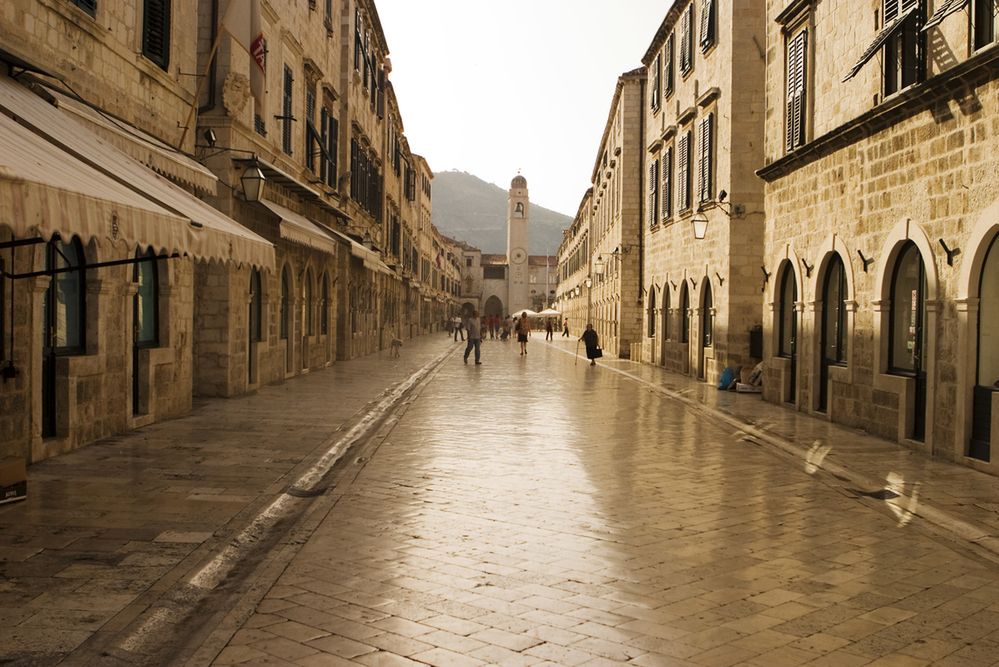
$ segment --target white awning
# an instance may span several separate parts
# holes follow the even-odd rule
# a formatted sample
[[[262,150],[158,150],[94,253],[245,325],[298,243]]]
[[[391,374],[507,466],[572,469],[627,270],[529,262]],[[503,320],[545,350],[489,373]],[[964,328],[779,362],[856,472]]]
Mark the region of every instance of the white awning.
[[[349,244],[351,255],[361,259],[365,267],[371,271],[378,272],[397,277],[396,273],[382,261],[380,255],[376,252],[367,248],[345,234],[334,230],[328,230],[346,243]]]
[[[153,246],[157,251],[172,250],[185,244],[184,236],[193,233],[186,219],[174,214],[79,161],[5,115],[0,113],[0,224],[10,229],[19,238],[41,237],[46,240],[57,234],[66,240],[78,235],[85,244],[95,238]]]
[[[71,156],[141,197],[190,222],[169,233],[155,229],[138,230],[128,241],[137,245],[150,245],[168,252],[177,252],[199,259],[216,259],[270,268],[274,267],[274,250],[272,245],[200,199],[151,170],[90,132],[82,125],[20,84],[7,77],[0,77],[0,108],[18,119],[18,123],[63,151],[62,156],[67,159]],[[98,236],[104,230],[74,229],[72,233]],[[172,238],[169,246],[153,239]],[[55,187],[62,187],[62,180],[55,182]],[[119,226],[124,222],[119,214]]]
[[[337,244],[327,232],[304,216],[285,207],[268,200],[263,200],[259,202],[280,218],[280,234],[281,238],[312,248],[333,254],[337,251]]]
[[[58,107],[95,134],[126,154],[161,174],[188,185],[207,194],[216,195],[218,179],[209,169],[183,153],[145,132],[123,121],[110,118],[87,105],[50,88],[46,88],[57,100]]]

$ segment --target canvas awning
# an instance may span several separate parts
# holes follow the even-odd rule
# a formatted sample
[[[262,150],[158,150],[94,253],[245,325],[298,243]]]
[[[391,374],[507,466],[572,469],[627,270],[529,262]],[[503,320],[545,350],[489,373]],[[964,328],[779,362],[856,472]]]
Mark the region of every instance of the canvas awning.
[[[396,273],[382,261],[380,255],[376,252],[367,248],[345,234],[334,230],[329,230],[349,246],[351,255],[362,260],[365,267],[371,271],[378,272],[397,277]]]
[[[0,109],[18,119],[18,123],[58,149],[63,159],[80,162],[148,202],[177,216],[176,229],[162,230],[138,221],[125,221],[123,215],[118,215],[119,232],[126,223],[133,232],[126,239],[130,244],[152,246],[161,251],[174,252],[200,259],[231,261],[272,269],[274,265],[274,250],[271,244],[185,190],[135,160],[92,133],[65,113],[12,79],[0,76]],[[82,221],[74,226],[71,222],[64,233],[90,237],[118,239],[103,228],[86,227]],[[55,189],[64,188],[64,178],[50,183]],[[90,190],[89,195],[100,197],[101,190]],[[50,208],[62,205],[57,201],[46,203]]]
[[[179,247],[184,244],[183,236],[189,233],[188,220],[178,216],[74,158],[5,115],[0,113],[0,224],[9,228],[16,238],[40,238],[47,240],[57,234],[67,240],[78,234],[85,244],[93,238],[119,240],[134,244],[140,241],[161,250]]]
[[[206,167],[149,134],[129,124],[102,114],[93,108],[58,91],[46,88],[57,100],[58,108],[108,143],[157,172],[172,179],[186,184],[202,192],[214,195],[217,191],[218,178]]]
[[[279,231],[281,238],[312,248],[333,254],[335,254],[337,247],[337,243],[328,232],[304,216],[285,207],[268,200],[261,200],[260,203],[281,219]]]

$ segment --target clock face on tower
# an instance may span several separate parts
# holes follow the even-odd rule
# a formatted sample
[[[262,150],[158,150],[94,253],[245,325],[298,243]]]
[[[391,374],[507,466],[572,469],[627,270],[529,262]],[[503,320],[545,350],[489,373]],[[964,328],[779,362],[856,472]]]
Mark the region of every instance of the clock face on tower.
[[[517,247],[512,250],[511,255],[511,259],[512,263],[517,264],[522,264],[527,258],[527,254],[523,248]]]

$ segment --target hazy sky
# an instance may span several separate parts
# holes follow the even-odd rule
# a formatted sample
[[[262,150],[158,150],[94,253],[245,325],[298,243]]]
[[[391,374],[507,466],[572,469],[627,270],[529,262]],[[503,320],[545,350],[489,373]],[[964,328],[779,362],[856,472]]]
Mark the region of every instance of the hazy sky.
[[[391,74],[411,149],[426,158],[434,171],[460,169],[506,188],[519,169],[527,179],[532,202],[573,216],[589,181],[618,75],[640,66],[641,59],[672,2],[668,0],[434,0],[377,0],[378,11],[389,45],[393,69]]]

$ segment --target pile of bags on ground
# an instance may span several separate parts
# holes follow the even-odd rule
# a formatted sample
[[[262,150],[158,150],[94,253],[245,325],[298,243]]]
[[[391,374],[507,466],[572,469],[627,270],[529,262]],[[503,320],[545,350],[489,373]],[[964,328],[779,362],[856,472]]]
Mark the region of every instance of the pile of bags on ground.
[[[763,382],[763,361],[751,369],[747,367],[735,368],[727,367],[722,372],[717,386],[718,390],[736,391],[740,393],[761,393]]]

